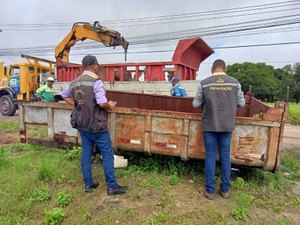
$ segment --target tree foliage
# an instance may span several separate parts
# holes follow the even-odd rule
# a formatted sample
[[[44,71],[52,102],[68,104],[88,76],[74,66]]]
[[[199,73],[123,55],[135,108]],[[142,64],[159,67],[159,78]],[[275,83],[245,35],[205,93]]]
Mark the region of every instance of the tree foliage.
[[[265,101],[282,100],[286,99],[287,90],[287,86],[289,86],[289,100],[293,100],[300,101],[300,64],[291,65],[287,65],[282,68],[274,68],[273,66],[262,63],[254,63],[246,62],[241,64],[237,63],[227,67],[227,71],[228,75],[232,76],[238,79],[241,84],[242,88],[245,93],[251,90],[257,98]]]

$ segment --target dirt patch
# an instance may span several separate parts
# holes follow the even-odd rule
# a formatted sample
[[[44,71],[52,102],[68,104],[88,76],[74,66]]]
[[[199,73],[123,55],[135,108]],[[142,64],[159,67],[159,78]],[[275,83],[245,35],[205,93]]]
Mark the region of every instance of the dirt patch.
[[[300,196],[300,182],[295,182],[295,184],[292,190],[293,193],[299,196]]]
[[[12,134],[8,133],[2,134],[0,133],[1,134],[0,143],[1,146],[12,145],[10,144],[18,143],[19,141],[19,135],[17,134]]]
[[[14,116],[3,116],[0,112],[0,121],[9,122],[18,122],[19,119],[18,114],[17,112]]]
[[[300,128],[299,124],[298,126],[287,124],[286,124],[284,128],[283,139],[283,148],[286,149],[296,147],[300,147]]]

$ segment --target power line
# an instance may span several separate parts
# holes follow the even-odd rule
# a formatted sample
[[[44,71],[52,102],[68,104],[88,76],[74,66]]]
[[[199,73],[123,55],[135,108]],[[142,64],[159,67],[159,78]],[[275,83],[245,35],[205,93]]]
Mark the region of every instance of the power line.
[[[206,20],[211,19],[231,17],[240,16],[262,14],[260,13],[267,14],[265,13],[281,12],[289,10],[296,10],[300,8],[294,8],[282,9],[282,7],[288,7],[300,5],[300,1],[285,1],[283,2],[276,2],[267,4],[255,5],[243,7],[238,7],[226,9],[218,10],[213,10],[201,12],[195,12],[180,14],[176,14],[160,16],[152,17],[144,17],[128,19],[116,20],[110,20],[102,21],[102,23],[107,23],[112,25],[115,24],[118,26],[134,26],[149,25],[165,23],[173,23],[194,21],[199,19],[195,19],[195,17],[212,16],[218,13],[223,13],[217,17],[206,18]],[[54,28],[53,27],[71,26],[71,23],[39,23],[35,24],[0,24],[0,26],[6,26],[21,27],[19,28],[25,27],[40,28],[42,29],[24,29],[6,28],[6,30],[31,31],[40,30],[64,30],[66,29]],[[227,15],[223,16],[224,14],[228,14],[245,12],[253,11],[274,9],[280,7],[281,9],[273,11],[258,12],[252,13],[245,13],[238,15]],[[183,19],[183,21],[175,21],[173,20]],[[186,20],[191,17],[193,20]],[[48,29],[44,27],[52,27]],[[171,19],[173,21],[167,21]],[[144,24],[148,21],[149,23]]]
[[[289,45],[300,44],[300,41],[297,41],[293,42],[286,42],[272,43],[254,44],[245,45],[231,46],[212,47],[212,49],[220,50],[229,49],[241,48],[256,47],[263,47],[274,46],[285,45]],[[174,52],[174,49],[169,49],[167,50],[158,50],[140,51],[129,51],[126,53],[131,54],[140,54],[157,53],[161,53]],[[93,53],[93,55],[109,55],[120,54],[124,54],[124,52],[105,52],[103,53]],[[75,53],[72,55],[86,55],[86,53]]]
[[[231,46],[227,46],[215,47],[212,49],[231,49],[238,48],[255,47],[263,47],[272,46],[285,45],[289,45],[300,44],[300,41],[295,41],[297,42],[283,42],[277,43],[261,44],[255,44],[245,45]]]
[[[131,46],[138,45],[154,43],[165,41],[174,41],[179,39],[202,35],[200,37],[205,37],[235,33],[240,32],[251,31],[259,29],[264,29],[272,27],[281,26],[291,25],[300,23],[300,18],[277,21],[271,21],[273,20],[285,18],[292,18],[300,14],[295,14],[297,15],[293,15],[282,17],[277,17],[269,18],[270,22],[263,20],[257,20],[238,23],[229,24],[220,26],[205,27],[201,29],[195,29],[182,31],[170,32],[149,35],[147,36],[139,36],[128,38]],[[24,53],[24,51],[28,51],[32,53],[35,53],[47,51],[53,51],[55,45],[47,45],[45,46],[41,46],[21,48],[11,48],[1,49],[2,55],[6,53],[13,53],[17,54]],[[100,45],[97,43],[92,43],[88,44],[84,44],[80,47],[75,47],[74,50],[95,48]],[[152,36],[152,38],[147,38],[148,36]],[[263,23],[257,23],[259,22],[265,22]]]

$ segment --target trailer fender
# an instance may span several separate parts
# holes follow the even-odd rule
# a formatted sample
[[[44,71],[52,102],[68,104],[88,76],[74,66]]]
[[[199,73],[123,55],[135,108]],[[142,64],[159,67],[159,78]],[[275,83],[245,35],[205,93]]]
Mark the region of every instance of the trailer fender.
[[[0,88],[0,97],[2,97],[4,95],[9,95],[12,100],[15,99],[15,94],[13,90],[11,88],[7,87],[4,87]]]
[[[17,105],[12,101],[15,99],[15,94],[10,88],[6,87],[4,88],[0,88],[0,113],[5,116],[13,116],[15,113],[17,109]]]

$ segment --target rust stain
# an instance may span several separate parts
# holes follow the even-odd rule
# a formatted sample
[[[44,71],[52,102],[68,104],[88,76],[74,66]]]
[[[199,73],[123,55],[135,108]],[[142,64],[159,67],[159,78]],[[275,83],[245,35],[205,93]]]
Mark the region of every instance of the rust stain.
[[[272,108],[268,110],[263,116],[263,120],[278,122],[280,122],[282,117],[282,114],[283,110],[279,108]]]
[[[262,154],[260,159],[261,161],[265,161],[265,154]]]
[[[255,138],[250,136],[245,136],[247,137],[238,137],[238,139],[237,152],[241,153],[242,152],[246,153],[248,152],[252,152],[253,146],[254,146]]]
[[[237,159],[241,160],[242,161],[247,164],[248,164],[254,161],[253,159],[242,156],[241,155],[237,156],[235,154],[234,158]]]
[[[26,143],[26,130],[22,129],[18,132],[20,132],[20,142],[22,143]]]

